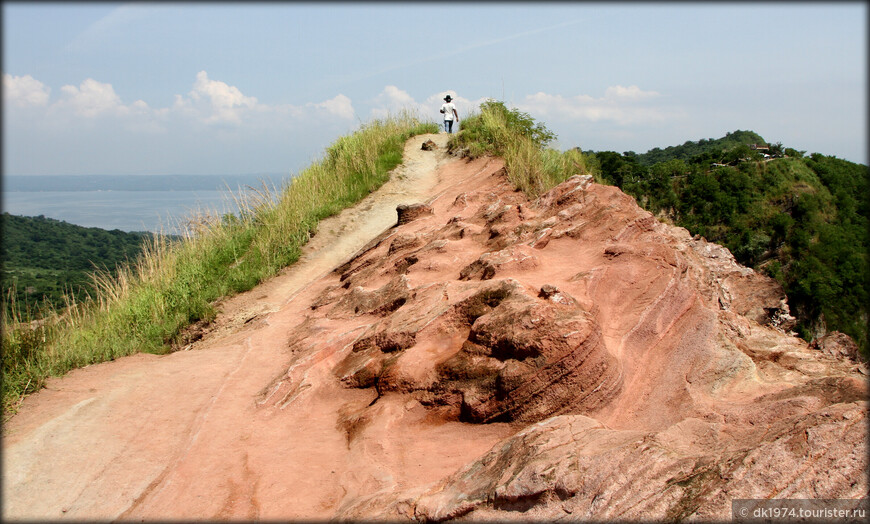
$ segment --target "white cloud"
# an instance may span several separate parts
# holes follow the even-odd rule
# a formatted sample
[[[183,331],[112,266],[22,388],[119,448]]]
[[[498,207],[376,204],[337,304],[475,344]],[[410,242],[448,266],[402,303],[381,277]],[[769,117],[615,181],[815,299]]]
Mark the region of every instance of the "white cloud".
[[[352,120],[355,116],[355,112],[350,98],[342,94],[339,94],[333,98],[320,103],[312,104],[307,104],[308,107],[312,107],[324,110],[328,113],[343,119],[347,119]]]
[[[170,113],[210,125],[217,125],[221,127],[245,125],[249,128],[262,127],[288,127],[297,126],[314,121],[322,121],[326,118],[335,117],[344,120],[353,120],[355,113],[351,99],[342,94],[321,102],[312,102],[297,106],[288,104],[274,105],[260,103],[256,97],[244,95],[239,88],[217,80],[210,79],[206,71],[200,71],[197,75],[192,89],[187,96],[175,95],[175,100],[171,108],[166,108]]]
[[[258,103],[256,98],[243,95],[237,87],[228,85],[224,82],[209,79],[206,71],[200,71],[196,76],[196,80],[189,95],[195,105],[201,101],[206,102],[209,106],[207,115],[204,119],[206,123],[223,122],[240,123],[243,110],[257,107]]]
[[[132,109],[139,113],[149,113],[150,109],[147,103],[142,100],[136,100],[131,106]]]
[[[89,77],[77,87],[70,85],[61,86],[61,92],[65,94],[66,98],[55,103],[55,108],[70,107],[76,115],[92,118],[102,115],[114,115],[118,116],[128,114],[130,109],[123,105],[120,98],[115,92],[111,84],[99,82]]]
[[[604,97],[598,98],[583,94],[567,97],[540,92],[526,96],[522,103],[518,103],[518,108],[531,114],[537,118],[546,118],[591,121],[591,122],[610,121],[620,125],[629,125],[659,123],[667,120],[674,115],[665,107],[650,105],[643,103],[659,96],[659,93],[652,91],[644,91],[636,86],[625,87],[616,85],[606,89]]]
[[[654,91],[643,91],[635,85],[625,87],[618,85],[609,87],[605,91],[605,99],[621,99],[638,100],[656,97],[660,94]]]
[[[13,76],[9,74],[3,74],[3,92],[4,102],[13,104],[19,107],[40,106],[46,106],[48,102],[50,94],[50,89],[41,82],[29,75],[19,76]]]
[[[422,105],[416,102],[410,94],[393,85],[389,85],[384,88],[382,92],[374,98],[371,113],[374,118],[385,118],[392,114],[397,114],[404,110],[411,111],[412,113],[421,111]]]

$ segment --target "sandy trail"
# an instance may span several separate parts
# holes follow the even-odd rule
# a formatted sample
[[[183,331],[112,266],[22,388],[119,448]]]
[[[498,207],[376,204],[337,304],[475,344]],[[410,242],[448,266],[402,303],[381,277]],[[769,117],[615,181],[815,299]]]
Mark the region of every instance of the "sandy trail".
[[[449,134],[422,134],[406,142],[402,164],[395,169],[390,180],[358,204],[320,222],[315,236],[304,246],[303,253],[297,263],[285,269],[276,277],[248,292],[237,295],[221,304],[222,318],[217,321],[216,332],[233,331],[256,316],[275,311],[294,298],[298,291],[347,260],[371,240],[396,223],[396,205],[428,201],[446,188],[445,181],[439,184],[438,168],[452,159],[445,153]],[[428,139],[435,141],[439,149],[429,152],[422,150],[420,146]],[[460,180],[451,180],[451,185]]]
[[[396,205],[428,201],[486,168],[486,162],[464,163],[445,154],[447,134],[416,136],[406,143],[404,162],[385,185],[356,206],[322,222],[297,263],[263,285],[223,302],[216,327],[188,350],[162,356],[140,354],[72,371],[24,401],[21,410],[3,428],[3,519],[120,519],[261,518],[308,519],[330,518],[339,506],[356,494],[412,487],[437,480],[480,454],[512,430],[498,423],[485,428],[429,420],[421,405],[388,395],[378,400],[381,425],[355,435],[352,414],[372,402],[373,392],[342,388],[331,373],[342,351],[366,326],[350,324],[342,336],[323,342],[316,352],[291,353],[292,330],[303,320],[310,300],[324,289],[323,277],[396,222]],[[440,147],[428,153],[419,147],[429,138]]]

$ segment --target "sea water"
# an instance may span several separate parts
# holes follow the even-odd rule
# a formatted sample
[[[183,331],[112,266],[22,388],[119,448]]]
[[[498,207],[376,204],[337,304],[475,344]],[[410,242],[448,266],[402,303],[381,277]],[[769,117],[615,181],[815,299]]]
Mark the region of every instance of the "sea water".
[[[96,227],[108,230],[164,232],[170,235],[185,231],[188,221],[204,214],[221,216],[229,213],[238,214],[237,199],[243,199],[247,192],[255,191],[258,195],[276,193],[288,176],[275,173],[233,175],[59,175],[3,176],[2,210],[14,215],[47,217],[86,227]]]
[[[33,216],[41,215],[85,227],[96,227],[108,230],[163,232],[169,234],[178,234],[188,219],[203,212],[220,215],[239,212],[235,200],[229,192],[214,190],[180,191],[113,191],[4,191],[2,197],[2,210],[14,215]]]

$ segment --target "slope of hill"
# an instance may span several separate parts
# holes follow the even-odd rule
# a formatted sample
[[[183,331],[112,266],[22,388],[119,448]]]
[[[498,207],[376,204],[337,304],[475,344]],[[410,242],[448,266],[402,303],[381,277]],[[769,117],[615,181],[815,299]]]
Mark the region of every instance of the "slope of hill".
[[[661,207],[659,219],[618,188],[594,182],[581,153],[547,150],[526,132],[534,122],[495,103],[465,122],[486,144],[463,144],[479,158],[450,159],[445,150],[446,135],[419,136],[404,143],[404,164],[355,206],[321,222],[298,221],[278,231],[270,214],[262,221],[269,247],[283,246],[289,237],[317,232],[311,242],[299,244],[299,261],[249,291],[208,304],[219,312],[211,324],[195,326],[185,350],[159,356],[142,353],[74,370],[28,398],[3,429],[3,519],[174,520],[605,520],[724,520],[731,517],[734,498],[853,499],[867,507],[867,366],[847,336],[826,336],[813,346],[792,335],[790,306],[777,280],[739,264],[728,250],[667,222],[678,208]],[[645,192],[645,204],[670,202],[675,181],[692,173],[666,171],[686,163],[673,159],[624,183]],[[185,294],[208,281],[196,266],[166,274]],[[114,304],[102,309],[122,320],[110,328],[127,335],[134,319],[155,324],[154,312],[121,317]],[[293,183],[282,198],[308,196],[315,187]],[[104,344],[105,329],[82,340],[84,344]],[[219,280],[242,261],[233,253]],[[189,296],[171,293],[171,300],[189,308]],[[723,185],[750,177],[738,169]],[[151,294],[139,302],[172,305]],[[820,192],[809,181],[798,196]],[[225,237],[218,237],[226,261]]]
[[[45,306],[62,306],[64,293],[69,293],[79,301],[93,291],[90,275],[96,268],[112,270],[119,264],[124,264],[136,258],[142,250],[143,242],[152,235],[145,233],[129,233],[118,230],[109,231],[92,227],[83,227],[42,216],[34,217],[17,216],[3,213],[0,228],[2,235],[2,251],[0,255],[3,265],[2,287],[4,296],[13,288],[15,305],[20,312],[29,308],[38,309]],[[12,303],[8,302],[6,307],[13,307]]]
[[[663,149],[655,148],[636,156],[637,161],[644,166],[651,166],[657,163],[675,159],[687,160],[705,153],[726,152],[740,146],[748,146],[752,144],[765,144],[764,138],[752,131],[737,130],[717,139],[701,139],[697,141],[687,141],[683,144],[678,146],[670,146]]]
[[[744,144],[727,153],[707,148],[687,161],[675,157],[646,167],[634,156],[612,152],[590,153],[590,161],[605,182],[614,184],[635,197],[643,207],[709,240],[727,246],[739,262],[775,277],[784,287],[793,311],[799,320],[796,328],[806,340],[833,330],[845,331],[858,342],[865,354],[868,350],[867,323],[867,283],[870,278],[868,227],[870,223],[870,189],[867,166],[816,153],[806,156],[789,148],[783,149],[791,156],[772,159],[747,158],[748,146]],[[735,165],[713,165],[725,159]],[[743,137],[758,137],[753,133],[741,132]]]
[[[225,306],[225,329],[212,330],[189,350],[162,356],[138,355],[77,370],[29,398],[4,430],[4,517],[9,519],[383,521],[728,520],[732,499],[761,497],[839,499],[867,496],[867,367],[853,359],[816,350],[786,333],[792,320],[780,286],[772,279],[737,264],[727,250],[661,222],[616,187],[593,183],[591,176],[574,176],[533,200],[514,189],[501,159],[483,156],[475,160],[429,161],[436,183],[387,214],[376,206],[421,175],[412,165],[337,221],[322,224],[300,264]],[[305,264],[350,239],[355,243],[346,262],[335,261],[334,270]],[[378,236],[370,220],[394,224]],[[406,150],[419,150],[424,136],[410,142]],[[443,155],[443,145],[425,154]]]

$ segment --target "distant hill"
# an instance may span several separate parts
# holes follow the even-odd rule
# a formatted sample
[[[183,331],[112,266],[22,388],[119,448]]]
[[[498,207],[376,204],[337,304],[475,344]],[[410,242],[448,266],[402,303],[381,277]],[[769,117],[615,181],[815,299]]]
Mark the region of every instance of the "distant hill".
[[[765,140],[759,135],[752,131],[737,130],[717,139],[701,139],[697,141],[687,141],[683,144],[678,146],[670,146],[663,149],[656,147],[643,154],[636,155],[637,160],[641,165],[650,166],[660,162],[675,159],[687,160],[706,153],[725,152],[742,145],[747,146],[751,144],[766,144]]]
[[[778,280],[786,291],[792,312],[799,320],[797,330],[807,341],[826,331],[842,331],[853,337],[867,355],[869,349],[867,324],[870,274],[868,259],[870,220],[870,185],[867,166],[816,153],[806,156],[802,152],[776,144],[775,148],[787,156],[779,158],[764,158],[759,152],[750,150],[748,144],[764,142],[759,135],[750,131],[737,131],[717,140],[691,142],[640,155],[607,151],[588,153],[590,164],[604,182],[618,186],[651,212],[729,249],[740,263],[764,272]]]
[[[45,303],[60,305],[65,291],[70,291],[79,300],[92,289],[89,275],[96,266],[112,270],[119,264],[136,258],[141,251],[143,242],[151,234],[143,233],[129,233],[118,230],[107,231],[103,229],[82,227],[42,216],[34,217],[15,216],[4,212],[0,223],[2,270],[2,287],[4,300],[8,300],[9,290],[14,289],[14,299],[20,307],[38,308]]]

